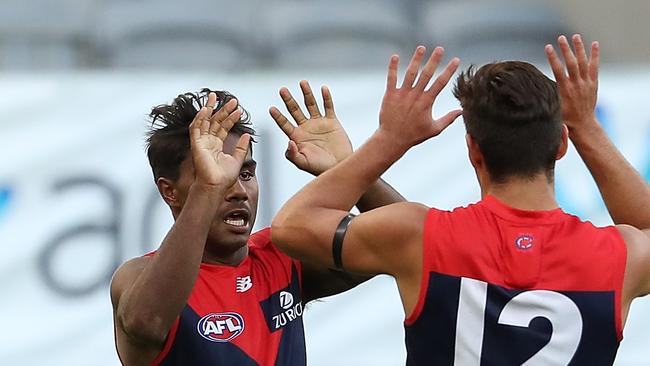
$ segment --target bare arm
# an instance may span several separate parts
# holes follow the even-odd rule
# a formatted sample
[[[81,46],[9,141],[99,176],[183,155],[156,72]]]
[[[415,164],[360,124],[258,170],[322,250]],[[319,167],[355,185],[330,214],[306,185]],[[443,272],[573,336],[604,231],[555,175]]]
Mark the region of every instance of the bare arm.
[[[573,134],[572,140],[581,157],[589,169],[597,184],[611,216],[615,223],[632,225],[640,229],[650,229],[650,188],[641,176],[619,151],[608,137],[598,122],[594,121],[590,126],[585,126]]]
[[[370,185],[411,147],[438,134],[460,115],[460,111],[453,111],[438,120],[433,120],[431,115],[433,102],[458,66],[458,59],[453,59],[429,89],[425,89],[443,54],[442,48],[436,49],[422,71],[417,83],[413,86],[425,48],[419,47],[413,57],[401,88],[396,88],[397,57],[393,55],[389,68],[388,84],[380,116],[380,127],[365,144],[349,157],[311,182],[287,202],[274,219],[272,233],[274,241],[290,255],[312,263],[333,267],[332,250],[332,241],[334,230],[340,221],[360,198]],[[424,206],[412,203],[398,203],[363,213],[353,220],[344,241],[343,250],[343,266],[349,271],[370,274],[385,273],[393,275],[400,281],[409,279],[400,284],[400,289],[408,288],[405,305],[408,309],[419,284],[419,268],[421,260],[421,235],[422,225],[427,210]]]
[[[111,294],[114,310],[117,347],[122,360],[126,364],[145,364],[152,361],[161,348],[171,327],[185,305],[196,280],[209,230],[215,214],[226,190],[237,176],[247,150],[249,138],[246,134],[240,140],[233,156],[222,153],[223,142],[228,131],[241,115],[234,100],[227,104],[210,119],[216,99],[215,94],[210,94],[207,105],[196,116],[190,127],[191,150],[195,176],[180,214],[155,255],[149,258],[140,258],[126,263],[115,273],[111,286]]]
[[[272,117],[279,127],[289,138],[288,147],[285,155],[296,167],[313,175],[317,176],[330,169],[351,155],[353,151],[349,138],[338,119],[335,112],[333,100],[330,90],[327,86],[321,87],[321,93],[323,98],[324,114],[320,111],[310,85],[306,80],[301,80],[300,86],[304,101],[309,117],[305,115],[297,102],[287,88],[280,88],[280,95],[295,124],[291,123],[276,107],[271,107],[269,111]],[[393,203],[406,201],[404,197],[382,179],[378,179],[370,185],[356,204],[357,208],[362,212]]]
[[[285,156],[298,168],[316,176],[321,174],[352,155],[352,145],[335,112],[331,91],[325,86],[321,87],[324,109],[324,114],[320,111],[309,83],[304,80],[299,83],[308,115],[306,116],[298,103],[287,88],[280,88],[280,95],[293,120],[293,124],[275,107],[271,107],[269,111],[273,119],[289,139],[288,146]],[[357,275],[333,270],[317,263],[303,262],[302,270],[303,286],[303,300],[307,301],[343,292],[371,278],[366,275]],[[356,204],[359,211],[364,212],[379,207],[405,200],[398,192],[380,178],[367,187],[367,189]]]
[[[559,37],[558,43],[566,65],[566,69],[550,44],[546,46],[546,52],[557,83],[562,105],[563,118],[569,129],[571,139],[597,184],[610,214],[627,245],[627,259],[624,286],[624,304],[629,307],[630,302],[636,297],[650,293],[650,188],[639,174],[625,158],[608,137],[595,117],[598,84],[599,46],[597,42],[592,43],[589,60],[580,35],[573,35],[573,41],[576,53],[572,52],[567,39],[563,36]]]
[[[581,37],[577,35],[573,37],[576,53],[572,52],[567,39],[563,36],[557,40],[566,64],[566,69],[551,46],[547,45],[546,50],[549,61],[556,79],[563,110],[563,118],[569,129],[571,139],[581,157],[587,166],[596,182],[611,216],[616,224],[628,224],[641,229],[650,229],[650,188],[641,176],[625,158],[608,137],[595,117],[595,112],[598,84],[599,46],[597,42],[592,43],[590,56],[588,60]]]

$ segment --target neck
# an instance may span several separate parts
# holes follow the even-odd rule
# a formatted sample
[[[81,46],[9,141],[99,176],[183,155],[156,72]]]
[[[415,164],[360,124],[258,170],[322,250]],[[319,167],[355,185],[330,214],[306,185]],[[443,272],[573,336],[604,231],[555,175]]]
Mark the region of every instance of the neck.
[[[481,187],[482,196],[491,195],[507,205],[516,209],[537,211],[557,209],[559,206],[555,198],[554,188],[554,184],[548,180],[545,174],[541,174],[532,178],[509,178],[506,182],[500,183],[490,183]]]
[[[248,245],[243,246],[235,249],[212,246],[211,249],[209,243],[205,248],[202,260],[203,263],[224,265],[231,266],[237,266],[247,257],[248,253]]]

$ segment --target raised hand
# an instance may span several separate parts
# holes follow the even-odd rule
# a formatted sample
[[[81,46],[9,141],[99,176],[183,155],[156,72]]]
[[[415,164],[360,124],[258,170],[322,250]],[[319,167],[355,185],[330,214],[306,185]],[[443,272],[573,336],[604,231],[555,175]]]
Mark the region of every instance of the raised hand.
[[[558,37],[558,42],[566,67],[565,67],[551,44],[545,46],[546,54],[554,75],[561,100],[563,119],[571,132],[587,123],[595,122],[595,109],[597,100],[599,57],[599,42],[592,42],[590,55],[588,59],[581,36],[576,34],[572,38],[575,49],[575,55],[571,48],[567,39],[564,35]]]
[[[212,115],[216,100],[215,93],[210,93],[206,105],[197,114],[189,127],[191,147],[195,176],[195,183],[203,184],[209,186],[226,188],[234,184],[240,173],[240,169],[247,154],[250,138],[249,134],[243,134],[240,138],[232,155],[227,154],[223,152],[223,144],[232,126],[240,120],[241,112],[237,106],[237,101],[233,99],[228,102],[218,111]]]
[[[433,103],[438,95],[447,84],[459,65],[459,58],[453,58],[428,89],[427,85],[433,76],[444,53],[444,49],[440,47],[435,48],[430,57],[420,72],[420,65],[426,50],[424,46],[418,46],[415,51],[406,71],[401,87],[397,88],[397,73],[399,58],[396,54],[392,56],[389,63],[386,92],[383,99],[380,112],[380,131],[389,135],[393,141],[406,150],[407,149],[441,133],[448,126],[463,112],[459,109],[451,111],[439,119],[433,119],[432,114]]]
[[[288,159],[301,170],[306,171],[314,175],[318,175],[332,167],[352,153],[352,148],[349,138],[340,123],[335,113],[331,93],[325,85],[321,89],[325,114],[321,114],[315,98],[308,82],[304,80],[299,83],[304,99],[304,103],[309,113],[309,119],[304,114],[300,107],[287,88],[281,88],[279,93],[286,107],[296,124],[294,125],[274,106],[269,109],[270,114],[280,128],[289,138],[288,148],[285,154]]]

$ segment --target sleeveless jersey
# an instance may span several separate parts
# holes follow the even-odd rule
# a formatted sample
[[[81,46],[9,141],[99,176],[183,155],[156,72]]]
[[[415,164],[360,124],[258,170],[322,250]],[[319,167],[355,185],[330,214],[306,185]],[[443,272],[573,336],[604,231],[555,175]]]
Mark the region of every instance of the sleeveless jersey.
[[[249,241],[249,255],[236,267],[201,263],[198,277],[186,305],[170,331],[163,349],[152,365],[235,366],[305,366],[306,356],[302,317],[303,307],[301,299],[300,264],[279,251],[270,241],[270,228],[251,234]]]
[[[615,227],[598,228],[558,209],[549,211],[526,211],[510,208],[490,195],[480,202],[451,212],[431,209],[426,216],[423,238],[423,275],[419,298],[415,308],[405,322],[408,365],[506,366],[511,365],[612,365],[622,336],[621,311],[621,295],[626,258],[625,243]]]

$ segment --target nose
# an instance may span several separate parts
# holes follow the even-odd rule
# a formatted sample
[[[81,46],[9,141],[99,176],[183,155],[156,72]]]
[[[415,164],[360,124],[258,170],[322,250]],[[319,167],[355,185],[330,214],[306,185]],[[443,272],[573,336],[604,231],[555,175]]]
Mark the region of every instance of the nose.
[[[248,200],[248,195],[246,190],[240,179],[237,179],[234,184],[230,187],[226,193],[225,198],[226,201],[244,201]]]

